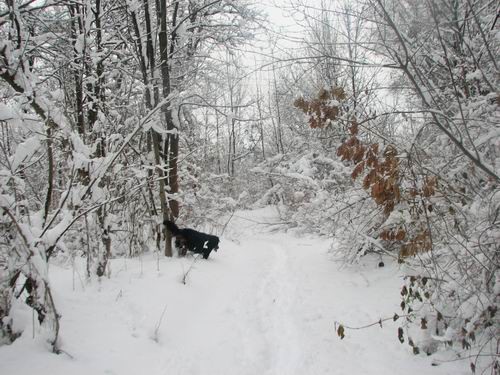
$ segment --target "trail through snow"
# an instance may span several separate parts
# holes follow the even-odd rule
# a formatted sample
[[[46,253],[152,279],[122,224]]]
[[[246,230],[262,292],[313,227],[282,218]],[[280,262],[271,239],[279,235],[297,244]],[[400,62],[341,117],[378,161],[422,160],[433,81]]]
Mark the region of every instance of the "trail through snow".
[[[51,280],[61,315],[61,345],[66,354],[56,355],[49,353],[42,334],[37,329],[34,340],[31,335],[31,311],[23,305],[16,306],[18,315],[25,316],[17,324],[25,329],[25,334],[12,345],[0,347],[0,374],[16,375],[101,374],[112,375],[144,374],[153,375],[253,375],[388,374],[423,375],[468,374],[463,363],[441,363],[437,366],[430,366],[437,358],[412,355],[408,345],[401,345],[397,339],[397,323],[389,322],[382,329],[377,326],[363,330],[347,331],[345,340],[338,339],[334,327],[335,320],[354,326],[370,323],[398,312],[401,275],[396,265],[378,268],[376,259],[366,259],[364,264],[343,270],[329,257],[330,240],[270,230],[277,216],[270,209],[239,213],[232,219],[218,251],[207,260],[190,258],[157,259],[154,254],[135,259],[113,259],[111,277],[89,282],[83,279],[84,263],[76,262],[74,267],[52,265]],[[189,269],[185,285],[181,281]]]

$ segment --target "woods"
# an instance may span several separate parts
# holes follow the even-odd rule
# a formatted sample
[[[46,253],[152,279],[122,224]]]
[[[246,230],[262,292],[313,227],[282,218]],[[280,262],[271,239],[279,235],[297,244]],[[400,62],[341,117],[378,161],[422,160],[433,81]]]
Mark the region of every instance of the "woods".
[[[404,275],[400,311],[388,311],[400,325],[393,338],[410,345],[415,355],[453,348],[473,372],[495,373],[499,367],[499,302],[500,174],[499,24],[497,3],[485,0],[448,0],[282,1],[282,11],[295,21],[295,32],[281,33],[263,5],[249,1],[214,0],[98,0],[41,2],[8,0],[0,4],[0,208],[0,343],[11,343],[23,333],[15,330],[15,304],[21,301],[31,306],[41,326],[49,333],[52,350],[59,353],[60,316],[49,279],[49,264],[52,260],[85,258],[87,280],[113,276],[108,266],[109,259],[152,253],[169,257],[175,254],[170,236],[162,224],[166,220],[179,221],[220,234],[235,210],[275,205],[287,227],[332,238],[331,252],[344,264],[357,264],[365,255],[399,263]]]

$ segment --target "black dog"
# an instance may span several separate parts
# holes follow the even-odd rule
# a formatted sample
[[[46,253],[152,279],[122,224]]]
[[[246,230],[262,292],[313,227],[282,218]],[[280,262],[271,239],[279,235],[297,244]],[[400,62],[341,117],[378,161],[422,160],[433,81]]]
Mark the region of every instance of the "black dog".
[[[175,244],[181,251],[181,255],[185,255],[187,250],[197,253],[203,254],[204,259],[208,258],[212,250],[217,251],[219,243],[219,237],[200,232],[189,228],[180,229],[176,224],[167,220],[163,223],[176,239]]]

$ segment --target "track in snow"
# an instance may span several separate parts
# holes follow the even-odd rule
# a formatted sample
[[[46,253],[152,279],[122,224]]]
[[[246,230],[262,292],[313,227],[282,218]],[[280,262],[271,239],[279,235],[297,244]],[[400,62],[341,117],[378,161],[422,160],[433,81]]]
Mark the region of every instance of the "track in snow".
[[[151,375],[305,375],[451,374],[460,374],[461,366],[449,364],[431,368],[431,358],[411,356],[408,346],[399,344],[397,340],[397,325],[389,323],[383,330],[377,327],[359,331],[348,331],[346,339],[339,340],[334,330],[334,321],[339,320],[351,325],[362,325],[393,314],[398,309],[400,273],[396,266],[377,269],[378,260],[366,260],[366,265],[342,270],[328,255],[330,240],[270,231],[274,226],[262,224],[276,220],[273,212],[263,211],[241,213],[234,217],[222,239],[220,249],[207,260],[199,259],[193,264],[193,257],[160,259],[159,272],[155,255],[145,256],[141,259],[114,259],[110,278],[88,283],[77,275],[84,275],[84,264],[77,263],[75,270],[54,265],[51,270],[51,279],[58,307],[63,316],[61,323],[61,346],[70,356],[49,354],[41,333],[34,341],[30,336],[31,312],[24,307],[26,333],[12,345],[0,347],[0,372],[11,375],[32,375],[35,367],[38,375],[78,374],[135,375],[142,372]],[[188,269],[187,285],[180,282]]]

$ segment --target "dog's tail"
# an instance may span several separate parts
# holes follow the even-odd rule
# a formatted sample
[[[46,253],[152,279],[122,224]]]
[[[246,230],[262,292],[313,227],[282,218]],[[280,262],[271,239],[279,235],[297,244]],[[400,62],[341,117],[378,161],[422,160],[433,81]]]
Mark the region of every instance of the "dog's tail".
[[[179,234],[180,233],[180,229],[178,227],[174,222],[167,220],[166,221],[165,219],[164,224],[171,233],[175,236]]]

